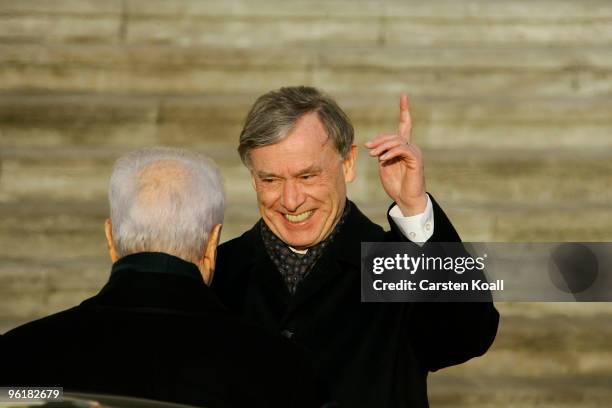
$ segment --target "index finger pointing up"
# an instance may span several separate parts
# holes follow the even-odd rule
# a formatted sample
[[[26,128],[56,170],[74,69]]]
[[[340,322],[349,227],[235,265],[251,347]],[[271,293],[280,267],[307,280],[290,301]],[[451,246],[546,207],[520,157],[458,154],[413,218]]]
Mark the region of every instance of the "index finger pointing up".
[[[408,96],[403,92],[400,97],[400,109],[399,126],[398,130],[401,137],[408,143],[410,142],[411,135],[412,121],[410,113]]]

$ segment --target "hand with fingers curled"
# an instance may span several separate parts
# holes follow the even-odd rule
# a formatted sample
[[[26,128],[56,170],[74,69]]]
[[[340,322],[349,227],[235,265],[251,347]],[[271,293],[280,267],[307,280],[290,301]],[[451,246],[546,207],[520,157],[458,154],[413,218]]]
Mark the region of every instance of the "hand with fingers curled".
[[[404,216],[411,216],[424,212],[428,202],[425,188],[424,167],[422,153],[418,147],[411,143],[412,121],[407,94],[402,94],[400,98],[400,112],[398,132],[393,134],[383,133],[364,144],[369,150],[370,156],[378,158],[379,174],[383,188],[390,197],[398,206]]]

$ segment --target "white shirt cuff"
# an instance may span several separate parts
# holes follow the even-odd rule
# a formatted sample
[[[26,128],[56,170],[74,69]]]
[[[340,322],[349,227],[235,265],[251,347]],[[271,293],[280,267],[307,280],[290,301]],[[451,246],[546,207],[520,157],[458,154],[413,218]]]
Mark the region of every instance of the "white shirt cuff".
[[[423,213],[407,217],[402,214],[398,206],[394,205],[389,212],[389,214],[394,222],[405,237],[415,243],[423,243],[429,240],[433,234],[434,226],[433,207],[429,196],[427,193],[427,203],[425,211]]]

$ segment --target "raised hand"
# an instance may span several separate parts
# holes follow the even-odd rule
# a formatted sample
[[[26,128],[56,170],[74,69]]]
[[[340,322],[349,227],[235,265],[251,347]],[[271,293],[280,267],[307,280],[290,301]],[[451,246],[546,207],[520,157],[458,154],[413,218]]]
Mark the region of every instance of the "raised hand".
[[[409,216],[419,214],[425,211],[427,204],[427,197],[425,191],[424,166],[421,150],[411,142],[412,121],[407,94],[402,94],[400,98],[400,109],[398,133],[392,134],[381,133],[375,138],[364,145],[370,150],[369,155],[378,158],[380,180],[386,193],[396,202],[404,216]]]

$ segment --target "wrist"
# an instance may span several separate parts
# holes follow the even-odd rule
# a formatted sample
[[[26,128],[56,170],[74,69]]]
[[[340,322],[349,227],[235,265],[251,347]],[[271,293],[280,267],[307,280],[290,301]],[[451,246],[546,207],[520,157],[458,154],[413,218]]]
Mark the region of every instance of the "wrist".
[[[403,216],[407,217],[416,215],[424,213],[427,207],[427,195],[424,193],[422,196],[406,201],[399,200],[396,202]]]

